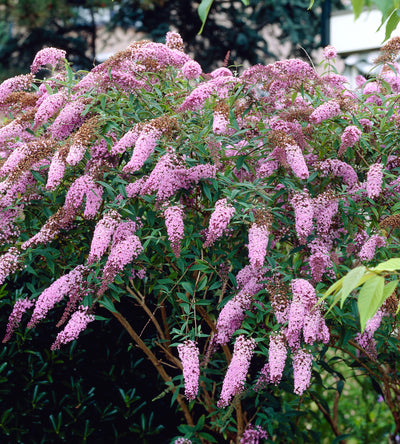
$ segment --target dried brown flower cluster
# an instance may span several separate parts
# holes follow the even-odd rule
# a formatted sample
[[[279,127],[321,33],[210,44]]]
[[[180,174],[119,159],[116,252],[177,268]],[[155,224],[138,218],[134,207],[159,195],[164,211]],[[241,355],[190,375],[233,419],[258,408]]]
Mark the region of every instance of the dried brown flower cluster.
[[[268,140],[273,146],[278,147],[282,147],[282,148],[287,145],[296,145],[296,143],[294,139],[284,131],[280,130],[273,130],[268,133]]]
[[[72,143],[81,145],[87,147],[91,141],[95,138],[96,134],[96,129],[98,128],[99,120],[99,116],[94,116],[88,120],[83,123],[75,134],[74,134]]]
[[[382,306],[382,308],[392,314],[394,314],[398,311],[397,310],[399,304],[399,300],[396,291],[395,291],[387,298]]]
[[[271,213],[267,210],[263,209],[255,209],[254,214],[255,224],[259,226],[263,226],[270,230],[273,220]]]
[[[289,288],[281,282],[268,282],[266,285],[266,290],[270,295],[271,305],[274,311],[277,318],[281,318],[285,316],[289,307],[290,302],[288,296],[289,292]]]
[[[398,56],[400,52],[400,37],[393,37],[384,45],[380,48],[381,54],[375,59],[374,63],[378,64],[379,63],[387,63],[394,62],[395,60]]]
[[[36,93],[30,92],[22,91],[18,91],[10,94],[1,104],[2,106],[4,105],[8,109],[18,113],[24,110],[35,107],[38,97]]]
[[[36,164],[41,160],[50,156],[54,153],[56,146],[54,142],[50,139],[43,139],[41,140],[27,143],[24,150],[24,156],[21,160],[16,166],[10,173],[7,180],[10,184],[15,183],[21,176],[25,172],[29,170],[32,166]]]
[[[152,129],[155,129],[159,131],[163,134],[168,138],[172,137],[173,133],[178,129],[178,123],[176,118],[164,115],[154,119],[149,123]]]
[[[283,120],[288,121],[299,121],[297,122],[305,121],[309,122],[309,117],[311,114],[313,110],[310,108],[302,107],[304,108],[295,107],[291,107],[293,108],[289,108],[281,113],[280,116]]]
[[[383,220],[379,224],[381,228],[399,228],[400,226],[400,214],[395,214],[387,217]]]
[[[117,52],[100,65],[97,70],[95,67],[94,71],[98,71],[101,68],[102,71],[107,71],[111,67],[117,67],[125,64],[127,60],[131,59],[134,52],[139,48],[149,43],[149,40],[144,40],[135,42],[130,45],[125,49]]]
[[[229,107],[227,103],[224,101],[222,100],[217,102],[214,108],[214,113],[219,113],[223,115],[224,117],[228,118],[229,116]]]

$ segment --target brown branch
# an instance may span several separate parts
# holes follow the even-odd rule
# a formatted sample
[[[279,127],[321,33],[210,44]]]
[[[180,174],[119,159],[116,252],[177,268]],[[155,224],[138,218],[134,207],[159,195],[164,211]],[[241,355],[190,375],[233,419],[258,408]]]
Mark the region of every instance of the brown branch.
[[[339,391],[336,391],[335,394],[334,404],[333,411],[333,420],[335,425],[339,424],[338,423],[338,409],[340,396]]]
[[[161,338],[161,339],[165,340],[164,332],[163,331],[160,325],[154,315],[154,314],[149,308],[145,302],[145,300],[143,296],[139,297],[129,286],[126,286],[126,289],[133,297],[139,304],[149,317],[153,324],[157,330]]]
[[[159,373],[162,378],[166,382],[171,382],[171,377],[167,373],[162,365],[155,355],[143,341],[122,314],[116,311],[112,313],[122,325],[137,345],[145,354],[149,359]],[[178,394],[177,400],[182,411],[185,417],[187,424],[191,426],[195,426],[194,425],[193,419],[189,410],[184,400],[182,395]],[[171,393],[175,393],[176,387],[172,385]]]
[[[310,393],[310,395],[313,400],[329,424],[335,436],[339,436],[341,434],[334,419],[333,419],[329,413],[312,393]],[[340,443],[344,444],[346,440],[341,440]]]
[[[166,338],[170,343],[171,341],[171,336],[170,338],[169,328],[167,320],[167,316],[166,309],[164,303],[164,301],[162,301],[160,305],[162,319],[164,328],[164,333]]]
[[[238,398],[236,404],[235,404],[237,423],[237,443],[239,444],[244,431],[244,426],[243,413],[240,398]]]

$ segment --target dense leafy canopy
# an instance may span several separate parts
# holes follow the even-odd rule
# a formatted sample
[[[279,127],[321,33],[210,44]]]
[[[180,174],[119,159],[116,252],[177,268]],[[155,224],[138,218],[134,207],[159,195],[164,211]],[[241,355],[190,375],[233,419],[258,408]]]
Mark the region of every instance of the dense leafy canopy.
[[[359,78],[356,91],[347,87],[345,78],[334,73],[330,60],[335,57],[335,48],[325,48],[325,75],[321,75],[299,58],[254,66],[237,73],[224,66],[208,73],[184,51],[180,34],[169,32],[165,44],[146,41],[134,43],[89,72],[74,71],[59,48],[42,49],[31,63],[31,74],[8,79],[0,85],[0,104],[7,117],[0,131],[1,154],[0,181],[1,234],[0,279],[14,303],[3,342],[13,342],[13,333],[38,326],[47,318],[54,320],[59,333],[52,338],[51,351],[65,348],[85,330],[111,316],[117,320],[165,383],[160,397],[171,399],[171,408],[180,410],[177,443],[234,441],[313,442],[352,434],[358,439],[365,430],[349,426],[349,419],[338,412],[347,382],[347,371],[370,382],[393,417],[372,433],[393,438],[400,432],[399,402],[400,376],[396,365],[399,355],[397,278],[399,247],[399,76],[395,60],[400,51],[400,39],[389,41],[382,49],[377,79]],[[46,66],[52,69],[42,82],[34,77]],[[144,325],[137,321],[137,311],[148,320]],[[331,431],[319,423],[322,415]]]

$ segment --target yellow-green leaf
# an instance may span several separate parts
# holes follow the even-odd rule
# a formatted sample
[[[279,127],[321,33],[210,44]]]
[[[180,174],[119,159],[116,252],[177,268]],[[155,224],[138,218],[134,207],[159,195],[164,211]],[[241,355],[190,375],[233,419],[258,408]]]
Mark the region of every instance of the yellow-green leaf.
[[[358,298],[358,306],[360,318],[361,330],[363,332],[365,328],[366,324],[369,319],[373,317],[376,312],[382,304],[383,295],[384,291],[384,284],[385,282],[384,277],[377,275],[364,283],[360,290]]]
[[[360,285],[360,280],[364,275],[366,270],[366,266],[358,266],[350,271],[344,278],[341,291],[340,290],[341,296],[341,309],[345,301],[352,291]]]
[[[379,264],[375,267],[370,270],[372,271],[391,271],[400,270],[400,258],[393,258]]]
[[[320,303],[324,300],[330,295],[335,292],[339,289],[341,288],[344,277],[343,277],[331,285],[328,289],[319,300],[318,303]]]
[[[352,5],[354,14],[356,19],[359,17],[363,9],[365,4],[364,0],[351,0]]]

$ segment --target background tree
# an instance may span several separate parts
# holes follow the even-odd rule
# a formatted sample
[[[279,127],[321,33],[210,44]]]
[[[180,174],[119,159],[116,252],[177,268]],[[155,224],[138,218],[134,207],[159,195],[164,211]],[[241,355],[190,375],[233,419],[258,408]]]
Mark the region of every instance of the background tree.
[[[248,6],[239,1],[219,1],[212,4],[208,17],[201,35],[198,34],[202,24],[198,14],[199,3],[182,0],[170,0],[152,3],[129,0],[121,0],[111,23],[111,29],[116,26],[132,27],[149,34],[153,40],[160,41],[171,27],[176,29],[182,35],[187,51],[193,54],[205,70],[220,64],[230,51],[229,62],[238,64],[247,63],[253,64],[279,58],[279,46],[286,42],[291,42],[290,56],[306,57],[305,51],[309,53],[320,45],[321,25],[321,12],[318,2],[312,10],[307,11],[308,2],[303,0],[258,1],[250,0]],[[278,43],[277,47],[270,47],[265,36],[274,32]],[[340,6],[340,1],[334,1],[335,5]],[[276,24],[276,29],[270,26]]]
[[[210,10],[202,35],[198,35],[201,25],[198,10],[199,3],[182,0],[121,0],[117,1],[107,0],[0,0],[0,26],[2,37],[0,43],[0,68],[4,71],[22,72],[29,65],[32,55],[45,46],[53,46],[66,50],[71,61],[78,68],[91,69],[96,58],[95,47],[97,38],[96,12],[109,11],[111,18],[108,28],[109,33],[119,27],[144,32],[154,41],[162,41],[167,31],[171,28],[177,29],[184,38],[187,51],[195,55],[205,71],[223,62],[230,51],[227,63],[246,64],[263,63],[267,60],[280,58],[279,45],[290,41],[290,55],[306,57],[305,51],[309,53],[320,45],[321,23],[321,9],[317,3],[312,10],[307,11],[308,0],[250,1],[248,7],[239,1],[214,2]],[[267,33],[276,38],[277,46],[268,44],[266,38]],[[335,4],[339,5],[341,1],[335,0]]]
[[[0,24],[2,37],[0,43],[0,69],[4,72],[10,71],[19,72],[26,71],[32,59],[32,55],[46,46],[54,46],[66,50],[75,66],[79,67],[90,68],[95,60],[95,42],[97,37],[96,33],[95,12],[112,5],[112,0],[0,0]]]

